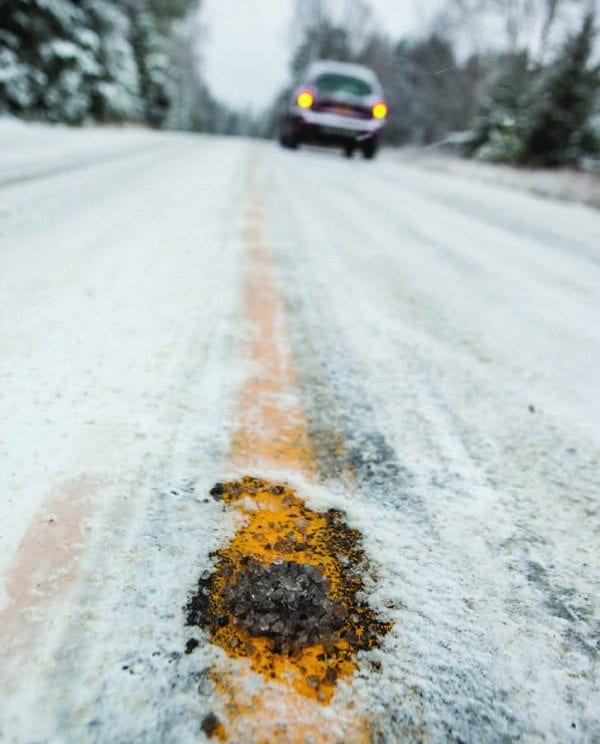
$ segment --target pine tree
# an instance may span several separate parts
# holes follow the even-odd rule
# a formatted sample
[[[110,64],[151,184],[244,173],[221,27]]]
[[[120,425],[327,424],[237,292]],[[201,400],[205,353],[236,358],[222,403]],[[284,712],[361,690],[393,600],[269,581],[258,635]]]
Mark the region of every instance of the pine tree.
[[[498,162],[521,162],[525,156],[526,139],[530,128],[533,88],[535,72],[531,66],[528,53],[522,52],[503,56],[496,60],[496,65],[500,71],[491,85],[475,123],[471,149],[478,159]]]
[[[137,71],[128,39],[129,27],[127,18],[115,0],[9,0],[3,4],[3,15],[0,24],[0,40],[4,42],[0,57],[0,109],[22,116],[78,124],[90,119],[113,121],[135,116],[139,108],[139,90]]]
[[[199,7],[199,0],[0,0],[0,111],[23,117],[78,124],[91,120],[102,121],[141,120],[154,126],[163,125],[170,105],[169,92],[170,79],[168,47],[173,22]]]
[[[199,72],[199,65],[197,45],[197,36],[200,30],[193,24],[189,22],[178,24],[172,37],[169,59],[170,63],[170,73],[168,87],[170,105],[166,123],[167,127],[179,130],[205,130],[205,90]]]
[[[598,95],[600,91],[600,65],[591,63],[596,35],[594,13],[588,13],[584,18],[580,31],[567,40],[563,50],[544,77],[533,113],[531,126],[525,141],[525,158],[530,162],[547,166],[556,166],[569,163],[575,163],[587,152],[597,155],[599,144],[591,132],[590,121],[598,106]]]
[[[82,5],[86,13],[89,25],[86,33],[95,37],[94,50],[98,64],[98,72],[87,81],[90,91],[90,114],[94,120],[107,122],[136,119],[140,117],[142,107],[139,75],[131,45],[129,41],[130,27],[128,18],[119,5],[112,0],[83,0]]]
[[[145,122],[156,127],[164,125],[168,118],[171,105],[171,84],[172,74],[170,70],[170,43],[174,22],[189,16],[200,7],[200,0],[122,0],[122,4],[129,17],[130,25],[129,41],[132,47],[139,78],[142,107],[142,117]]]
[[[167,92],[167,66],[166,41],[162,34],[158,20],[151,10],[147,0],[125,0],[124,4],[130,23],[129,41],[131,45],[138,74],[142,104],[141,117],[144,121],[152,126],[160,126],[164,121],[169,105],[169,98]]]
[[[89,101],[81,84],[84,76],[97,73],[97,66],[92,48],[94,39],[86,35],[86,14],[76,3],[69,0],[8,0],[3,3],[0,25],[0,39],[2,43],[0,54],[0,108],[14,114],[79,122],[85,117]]]

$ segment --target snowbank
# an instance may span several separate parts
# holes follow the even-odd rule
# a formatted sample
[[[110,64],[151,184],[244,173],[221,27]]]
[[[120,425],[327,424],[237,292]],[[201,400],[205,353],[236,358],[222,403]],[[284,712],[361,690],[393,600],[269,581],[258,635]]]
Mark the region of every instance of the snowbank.
[[[571,202],[581,203],[600,208],[600,174],[586,173],[566,168],[555,170],[522,168],[506,165],[486,163],[463,159],[448,153],[426,148],[404,148],[399,150],[388,150],[386,154],[391,158],[418,164],[427,169],[445,172],[469,179],[479,179],[483,181],[524,190],[545,197]]]

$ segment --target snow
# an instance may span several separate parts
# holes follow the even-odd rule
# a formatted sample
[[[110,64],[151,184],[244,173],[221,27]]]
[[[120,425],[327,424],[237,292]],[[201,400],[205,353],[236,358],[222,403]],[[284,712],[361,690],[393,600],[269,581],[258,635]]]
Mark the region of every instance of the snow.
[[[35,127],[35,132],[46,135],[30,160],[27,146],[13,156],[7,178],[34,177],[33,161],[44,178],[4,189],[0,262],[2,266],[2,335],[5,348],[2,364],[2,409],[5,413],[1,452],[4,489],[9,494],[2,504],[1,565],[4,569],[34,511],[57,482],[67,479],[70,461],[101,481],[106,473],[122,487],[137,474],[117,475],[115,468],[151,460],[173,433],[161,423],[184,411],[187,405],[169,394],[176,379],[187,401],[182,359],[188,360],[190,349],[220,325],[221,301],[235,291],[235,279],[226,271],[229,254],[222,255],[222,225],[206,225],[197,207],[198,186],[206,208],[222,209],[212,188],[225,182],[235,199],[236,158],[226,157],[227,167],[221,171],[223,148],[211,149],[203,139],[170,138],[159,143],[144,132],[72,132],[56,128],[55,148],[48,145],[48,129]],[[180,164],[188,157],[186,185],[179,184]],[[45,175],[62,159],[65,175]],[[217,171],[211,187],[205,182],[205,167]],[[211,252],[198,250],[198,233]],[[155,225],[148,225],[147,214],[155,213]],[[1,140],[13,150],[13,137]],[[139,146],[145,142],[154,145],[150,151]]]
[[[432,740],[447,740],[449,727],[464,740],[545,736],[555,740],[585,740],[598,727],[595,630],[598,620],[597,470],[599,395],[595,379],[600,353],[597,313],[599,215],[591,209],[540,200],[520,192],[423,170],[413,165],[355,163],[351,178],[346,165],[321,152],[302,153],[291,169],[274,156],[266,175],[275,225],[272,243],[278,247],[291,307],[301,307],[296,354],[313,360],[305,362],[312,383],[321,378],[329,396],[338,397],[337,412],[361,447],[383,432],[403,469],[392,488],[376,490],[367,478],[360,494],[339,499],[366,536],[369,553],[382,565],[377,595],[394,606],[395,634],[383,652],[385,709],[398,711],[394,737],[401,737],[402,723],[424,720]],[[372,695],[374,682],[367,676],[356,694]]]
[[[76,129],[58,125],[51,127],[40,124],[25,124],[17,119],[0,118],[0,183],[4,185],[57,174],[70,169],[79,168],[113,158],[121,158],[130,154],[138,155],[141,150],[164,146],[165,142],[153,132],[135,128],[84,128]]]
[[[475,179],[513,189],[521,190],[552,199],[580,203],[600,208],[600,174],[593,172],[584,172],[566,168],[552,170],[537,168],[519,168],[507,165],[491,164],[460,158],[434,149],[418,148],[408,148],[404,150],[389,150],[386,154],[392,158],[406,160],[431,170],[455,175],[460,178]]]
[[[4,595],[20,540],[34,521],[57,518],[51,506],[69,484],[87,479],[89,486],[76,579],[31,644],[28,661],[16,670],[0,716],[0,731],[8,741],[198,741],[201,717],[219,706],[205,672],[224,653],[185,625],[183,608],[201,573],[212,566],[210,552],[225,544],[236,528],[236,515],[207,496],[214,482],[239,475],[225,460],[236,417],[235,392],[247,374],[240,312],[247,239],[244,195],[249,158],[258,157],[268,230],[297,368],[298,394],[320,457],[317,483],[287,470],[254,473],[270,480],[285,479],[314,509],[341,508],[362,535],[372,569],[365,578],[372,607],[395,623],[381,650],[365,653],[356,677],[340,685],[330,711],[334,720],[350,701],[363,701],[381,741],[452,740],[590,741],[598,730],[597,648],[599,563],[597,494],[600,334],[597,321],[600,214],[589,207],[538,198],[521,190],[386,158],[371,164],[316,150],[287,153],[270,144],[130,130],[69,130],[0,122],[0,381],[0,479],[0,571]],[[329,460],[330,434],[340,433],[346,451]],[[202,641],[192,655],[182,653],[191,635]]]

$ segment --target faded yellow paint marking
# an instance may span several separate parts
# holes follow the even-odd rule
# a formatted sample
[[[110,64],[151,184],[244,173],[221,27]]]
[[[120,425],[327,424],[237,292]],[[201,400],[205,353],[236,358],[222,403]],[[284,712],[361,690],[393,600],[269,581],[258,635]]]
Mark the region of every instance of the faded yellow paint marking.
[[[351,701],[346,705],[337,707],[333,710],[325,706],[320,706],[312,699],[299,694],[293,687],[278,683],[265,685],[259,692],[254,691],[248,677],[236,669],[215,669],[212,674],[216,689],[224,703],[227,718],[226,741],[247,744],[370,744],[371,738],[368,722],[361,710],[361,700]]]
[[[7,604],[0,614],[0,665],[3,686],[12,687],[15,681],[14,670],[19,669],[31,658],[31,648],[39,643],[39,639],[47,634],[47,628],[53,624],[52,613],[58,602],[64,601],[65,595],[75,580],[76,574],[75,567],[83,548],[81,540],[81,523],[88,510],[88,500],[98,486],[91,478],[82,477],[67,483],[51,498],[45,503],[22,539],[7,577]]]
[[[239,467],[274,467],[292,470],[311,477],[316,469],[315,460],[308,434],[306,420],[296,397],[297,379],[286,330],[284,305],[276,286],[275,272],[265,236],[265,225],[255,164],[249,179],[250,199],[248,236],[249,242],[246,285],[244,295],[244,311],[248,328],[247,355],[253,370],[239,394],[239,422],[233,437],[230,455],[232,462]]]

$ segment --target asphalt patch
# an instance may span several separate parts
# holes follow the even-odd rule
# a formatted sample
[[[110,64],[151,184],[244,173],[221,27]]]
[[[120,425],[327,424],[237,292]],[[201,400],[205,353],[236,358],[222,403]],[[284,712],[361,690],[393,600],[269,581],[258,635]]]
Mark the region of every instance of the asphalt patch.
[[[379,618],[365,599],[363,576],[369,568],[360,533],[347,525],[343,513],[337,510],[318,512],[309,509],[288,485],[245,476],[238,481],[217,484],[211,492],[214,498],[237,507],[247,519],[228,546],[212,554],[214,570],[204,572],[186,609],[188,625],[202,627],[213,641],[234,658],[247,657],[253,669],[269,680],[290,680],[298,691],[325,703],[330,700],[338,679],[350,675],[357,667],[356,652],[378,647],[392,624]]]
[[[325,641],[342,626],[346,613],[342,606],[329,598],[328,580],[313,565],[280,560],[264,566],[253,558],[239,574],[236,582],[225,590],[225,602],[236,626],[255,636],[265,636],[273,640],[273,650],[279,653],[292,653],[306,646]]]

